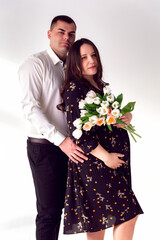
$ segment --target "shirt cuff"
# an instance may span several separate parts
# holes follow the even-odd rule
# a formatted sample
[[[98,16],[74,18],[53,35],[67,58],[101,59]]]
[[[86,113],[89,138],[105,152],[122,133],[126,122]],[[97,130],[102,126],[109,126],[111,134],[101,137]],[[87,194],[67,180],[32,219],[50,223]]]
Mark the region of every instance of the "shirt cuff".
[[[66,137],[67,136],[65,136],[59,132],[57,131],[58,132],[54,133],[53,137],[51,136],[47,139],[55,145],[58,146],[63,142]]]

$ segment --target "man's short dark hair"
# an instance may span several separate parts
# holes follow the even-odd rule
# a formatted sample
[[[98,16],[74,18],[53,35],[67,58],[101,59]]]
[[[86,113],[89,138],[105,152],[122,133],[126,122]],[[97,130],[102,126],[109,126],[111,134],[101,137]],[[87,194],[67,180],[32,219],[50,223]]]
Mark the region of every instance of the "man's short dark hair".
[[[76,25],[73,19],[68,16],[64,15],[59,15],[55,17],[54,17],[51,22],[50,29],[51,30],[52,30],[54,26],[57,22],[57,21],[61,20],[59,21],[63,21],[66,22],[70,24],[73,23],[75,26],[76,28]]]

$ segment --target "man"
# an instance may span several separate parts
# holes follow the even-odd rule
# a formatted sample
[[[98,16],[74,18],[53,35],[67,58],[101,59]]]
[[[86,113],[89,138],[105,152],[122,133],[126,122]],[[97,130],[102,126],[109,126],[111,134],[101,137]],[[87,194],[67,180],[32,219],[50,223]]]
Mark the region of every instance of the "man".
[[[75,40],[76,26],[75,22],[68,16],[61,15],[56,17],[52,20],[50,29],[48,32],[48,37],[50,41],[50,47],[45,51],[35,54],[28,59],[24,63],[19,69],[19,75],[22,98],[21,96],[21,101],[24,114],[28,124],[28,129],[27,152],[32,172],[34,182],[37,201],[36,236],[36,240],[57,240],[58,236],[62,210],[64,201],[67,167],[67,161],[68,157],[76,163],[79,161],[82,162],[88,159],[83,155],[83,151],[76,145],[72,141],[67,135],[67,126],[64,114],[55,107],[61,102],[60,94],[60,90],[64,80],[64,71],[63,67],[65,62],[68,50]]]

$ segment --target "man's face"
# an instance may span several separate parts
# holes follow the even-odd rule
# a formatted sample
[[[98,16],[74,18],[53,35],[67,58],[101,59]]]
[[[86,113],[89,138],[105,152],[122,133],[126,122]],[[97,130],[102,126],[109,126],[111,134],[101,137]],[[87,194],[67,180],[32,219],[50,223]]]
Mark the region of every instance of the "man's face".
[[[54,25],[53,29],[48,31],[48,37],[50,40],[50,45],[52,49],[60,59],[65,60],[67,53],[69,49],[74,42],[75,40],[75,36],[76,28],[74,24],[75,23],[72,23],[70,24],[63,21],[58,20],[56,24]]]

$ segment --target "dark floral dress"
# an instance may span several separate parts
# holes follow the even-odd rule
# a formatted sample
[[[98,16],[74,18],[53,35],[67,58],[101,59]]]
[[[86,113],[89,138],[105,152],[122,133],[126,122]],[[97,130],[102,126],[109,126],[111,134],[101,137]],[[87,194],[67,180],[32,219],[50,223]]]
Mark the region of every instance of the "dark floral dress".
[[[64,213],[64,234],[69,234],[85,232],[93,232],[102,230],[120,224],[133,218],[137,215],[143,213],[143,212],[132,190],[131,183],[130,160],[130,145],[128,135],[125,130],[114,127],[112,132],[106,127],[93,127],[89,132],[83,131],[82,137],[77,140],[73,138],[72,133],[75,129],[73,122],[75,119],[80,117],[80,111],[78,107],[78,104],[80,100],[85,98],[87,93],[90,89],[82,84],[81,82],[76,81],[72,81],[65,90],[64,97],[68,125],[70,137],[74,140],[75,143],[81,147],[86,154],[90,153],[93,149],[97,147],[99,143],[109,152],[115,152],[124,154],[123,160],[125,161],[125,164],[116,170],[114,170],[108,167],[99,159],[90,154],[88,155],[88,161],[76,164],[70,160],[68,163],[68,176],[66,190]],[[102,95],[103,93],[93,87],[92,89]]]

